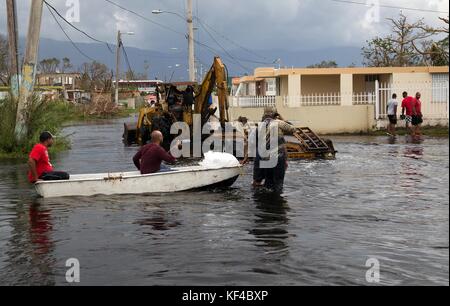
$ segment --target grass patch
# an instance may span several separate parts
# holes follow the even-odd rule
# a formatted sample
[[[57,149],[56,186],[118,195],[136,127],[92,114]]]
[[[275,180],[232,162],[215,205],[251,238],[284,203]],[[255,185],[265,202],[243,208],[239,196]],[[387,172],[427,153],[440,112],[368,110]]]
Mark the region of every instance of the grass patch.
[[[431,137],[449,137],[449,128],[445,126],[423,126],[421,130],[423,135]],[[353,133],[340,133],[324,135],[325,136],[386,136],[387,130],[382,128],[381,130],[377,130],[366,132],[362,131]],[[396,129],[397,135],[404,136],[409,134],[408,130],[404,127],[400,127]]]
[[[38,142],[41,131],[49,131],[58,137],[53,147],[49,149],[50,153],[54,153],[70,149],[70,142],[68,138],[61,135],[62,128],[68,125],[87,121],[107,119],[126,118],[138,110],[122,109],[117,108],[108,101],[103,104],[95,103],[78,105],[63,101],[51,101],[41,100],[36,96],[32,98],[26,113],[26,118],[28,130],[24,141],[18,143],[14,136],[17,102],[10,97],[0,101],[0,159],[26,158],[33,146]]]

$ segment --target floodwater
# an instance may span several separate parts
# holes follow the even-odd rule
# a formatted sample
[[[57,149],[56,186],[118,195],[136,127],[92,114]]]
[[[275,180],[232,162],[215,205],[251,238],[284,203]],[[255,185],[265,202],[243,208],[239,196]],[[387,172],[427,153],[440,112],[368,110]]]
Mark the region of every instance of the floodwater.
[[[449,139],[427,139],[421,144],[408,144],[402,136],[395,144],[389,144],[385,137],[333,137],[338,153],[336,161],[291,161],[286,180],[285,193],[280,197],[254,194],[251,189],[251,166],[246,167],[246,172],[231,189],[224,191],[185,192],[161,195],[47,199],[39,199],[25,179],[26,166],[18,162],[0,161],[0,285],[66,285],[66,259],[73,258],[80,260],[80,285],[366,285],[367,259],[374,258],[380,263],[380,285],[449,285]],[[55,167],[75,173],[133,170],[132,157],[137,148],[126,148],[121,144],[122,119],[67,128],[65,134],[72,134],[73,150],[52,157]]]

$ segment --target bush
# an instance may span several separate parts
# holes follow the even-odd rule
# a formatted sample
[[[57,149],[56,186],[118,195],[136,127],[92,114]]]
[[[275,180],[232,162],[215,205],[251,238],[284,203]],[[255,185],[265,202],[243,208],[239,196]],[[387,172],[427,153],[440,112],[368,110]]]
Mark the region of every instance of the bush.
[[[16,101],[10,97],[0,102],[0,152],[7,155],[20,156],[26,155],[31,149],[34,144],[39,141],[39,136],[42,131],[49,131],[55,135],[59,135],[61,131],[63,123],[70,119],[73,113],[73,107],[68,103],[60,101],[51,101],[41,100],[35,96],[30,101],[26,114],[26,121],[28,128],[27,133],[23,140],[19,144],[15,139],[14,135],[16,112]],[[68,140],[63,137],[58,138],[57,145],[53,150],[59,150],[67,148],[69,144]]]

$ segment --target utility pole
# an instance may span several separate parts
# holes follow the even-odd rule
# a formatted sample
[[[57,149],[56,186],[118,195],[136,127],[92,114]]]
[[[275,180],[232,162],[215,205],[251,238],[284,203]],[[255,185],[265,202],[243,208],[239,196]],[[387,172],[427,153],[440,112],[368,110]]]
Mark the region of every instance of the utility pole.
[[[117,37],[116,57],[116,74],[115,81],[116,79],[115,86],[115,105],[117,106],[119,103],[119,84],[120,76],[119,78],[120,70],[120,56],[121,38],[121,34],[120,30],[118,30]]]
[[[194,43],[194,32],[193,19],[192,0],[187,0],[187,13],[188,35],[188,42],[189,64],[189,78],[191,82],[195,82],[196,81],[195,70],[195,64]]]
[[[19,100],[17,108],[17,113],[15,131],[16,140],[21,141],[27,132],[26,119],[26,112],[29,101],[33,94],[35,80],[35,76],[37,68],[38,54],[43,6],[43,0],[32,0],[31,6],[27,39],[25,55],[22,70],[22,79],[20,89]]]
[[[10,69],[10,83],[11,93],[14,100],[17,100],[19,96],[20,78],[20,72],[18,56],[18,36],[17,17],[16,0],[6,0],[7,10],[8,37],[9,47]]]

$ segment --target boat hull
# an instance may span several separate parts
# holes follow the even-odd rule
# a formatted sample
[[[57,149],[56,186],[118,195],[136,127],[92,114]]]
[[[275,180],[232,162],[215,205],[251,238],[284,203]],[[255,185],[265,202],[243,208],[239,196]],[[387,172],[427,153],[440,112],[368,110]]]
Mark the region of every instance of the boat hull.
[[[166,193],[205,188],[209,186],[222,186],[226,185],[231,186],[241,173],[241,167],[233,167],[217,169],[207,169],[200,167],[187,167],[185,168],[179,168],[174,171],[146,175],[142,175],[138,172],[132,172],[104,174],[72,175],[70,180],[64,181],[49,181],[39,182],[35,184],[36,191],[43,198],[77,196],[112,195],[127,194],[139,194]]]

